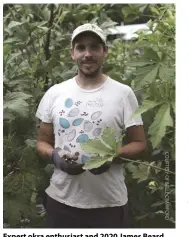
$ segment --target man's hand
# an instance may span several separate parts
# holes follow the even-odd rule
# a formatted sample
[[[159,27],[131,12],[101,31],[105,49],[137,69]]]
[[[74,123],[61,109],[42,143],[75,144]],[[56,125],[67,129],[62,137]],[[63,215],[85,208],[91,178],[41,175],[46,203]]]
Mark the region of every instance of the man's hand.
[[[77,175],[82,173],[86,170],[82,169],[83,165],[81,164],[77,164],[75,161],[78,159],[79,153],[77,152],[74,154],[71,153],[61,149],[61,148],[57,147],[59,148],[55,148],[52,153],[52,160],[56,167],[71,175]]]

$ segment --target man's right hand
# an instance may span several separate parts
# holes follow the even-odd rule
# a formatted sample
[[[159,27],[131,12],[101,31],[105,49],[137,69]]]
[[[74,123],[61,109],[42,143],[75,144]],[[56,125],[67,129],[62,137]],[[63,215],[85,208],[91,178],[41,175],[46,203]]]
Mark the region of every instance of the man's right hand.
[[[58,147],[59,148],[55,148],[52,153],[52,160],[55,166],[65,172],[71,175],[77,175],[82,173],[86,170],[82,169],[83,165],[82,164],[78,164],[75,162],[78,158],[79,153],[75,153],[73,156],[73,154],[62,149]]]

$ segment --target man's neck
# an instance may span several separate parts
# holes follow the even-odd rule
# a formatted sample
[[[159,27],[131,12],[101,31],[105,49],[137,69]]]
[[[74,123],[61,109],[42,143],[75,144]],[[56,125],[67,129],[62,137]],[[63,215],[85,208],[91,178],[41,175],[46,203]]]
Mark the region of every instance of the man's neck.
[[[94,77],[87,77],[85,76],[79,72],[78,71],[78,75],[76,77],[76,81],[79,87],[80,87],[84,89],[90,90],[91,88],[91,90],[99,87],[106,81],[107,77],[107,76],[101,73],[99,74]]]

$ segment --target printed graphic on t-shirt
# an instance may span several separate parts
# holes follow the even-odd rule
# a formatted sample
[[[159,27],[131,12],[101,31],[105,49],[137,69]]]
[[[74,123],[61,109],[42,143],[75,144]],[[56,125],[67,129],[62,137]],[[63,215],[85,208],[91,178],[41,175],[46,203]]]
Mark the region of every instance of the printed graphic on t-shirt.
[[[78,101],[74,102],[72,98],[68,98],[64,101],[64,105],[63,108],[59,113],[60,116],[59,121],[60,129],[59,127],[58,133],[59,137],[63,139],[63,141],[68,142],[69,142],[68,145],[64,145],[64,150],[71,151],[71,148],[75,148],[77,143],[83,143],[88,141],[90,136],[89,137],[89,132],[94,137],[99,137],[102,132],[102,128],[100,127],[102,112],[100,109],[104,106],[103,101],[102,99],[98,98],[94,100],[90,100],[85,103],[85,107],[84,108],[90,107],[95,108],[96,106],[96,111],[92,112],[93,113],[89,115],[87,111],[82,111],[80,108],[81,103],[82,105],[82,101]],[[89,158],[88,156],[84,155],[82,155],[81,160],[82,163],[85,163]]]

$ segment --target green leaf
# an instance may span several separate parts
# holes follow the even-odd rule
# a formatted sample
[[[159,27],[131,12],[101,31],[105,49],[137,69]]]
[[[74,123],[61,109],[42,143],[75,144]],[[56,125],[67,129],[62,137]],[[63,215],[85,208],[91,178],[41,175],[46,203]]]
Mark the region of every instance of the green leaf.
[[[50,11],[50,9],[49,11],[47,4],[44,9],[42,11],[42,15],[45,21],[49,21],[50,19],[50,14],[51,16]]]
[[[142,80],[142,82],[141,80],[142,85],[146,83],[146,82],[151,83],[155,80],[158,73],[159,65],[157,65],[148,73],[147,74]]]
[[[175,102],[171,102],[171,105],[174,113],[176,113],[175,104]]]
[[[139,18],[138,11],[137,7],[134,7],[133,9],[132,5],[127,5],[129,6],[124,6],[122,9],[122,13],[124,17],[126,20],[126,22],[132,22],[137,19]]]
[[[10,92],[12,93],[7,93],[4,99],[5,100],[4,103],[3,108],[6,112],[7,109],[18,114],[19,116],[26,117],[28,115],[29,109],[29,105],[25,100],[32,97],[31,95],[21,92]]]
[[[53,174],[54,170],[54,164],[48,164],[44,169],[45,172],[50,176]]]
[[[23,100],[19,99],[15,100],[14,99],[11,103],[10,101],[5,103],[3,107],[4,110],[8,109],[18,114],[19,115],[24,117],[28,115],[29,110],[29,106],[27,102]]]
[[[165,135],[166,131],[166,127],[169,126],[173,127],[173,121],[170,114],[170,105],[168,104],[163,104],[159,109],[156,116],[155,115],[154,121],[149,128],[148,133],[151,137],[150,139],[152,143],[153,148],[156,148],[160,143],[162,139]]]
[[[153,82],[149,79],[152,79],[149,77],[148,79],[146,76],[149,75],[147,76],[149,76],[151,72],[156,68],[156,64],[152,64],[154,65],[147,65],[143,67],[140,67],[136,69],[136,75],[135,79],[136,87],[139,88],[143,88],[141,87],[145,86],[145,84],[146,82],[148,83],[151,82],[149,83]],[[146,80],[145,82],[144,78],[145,80],[145,77],[146,77]]]
[[[106,130],[105,128],[101,137],[102,139],[105,143],[106,144],[113,150],[115,151],[116,149],[116,145],[117,141],[116,143],[115,133],[114,129],[110,128],[106,128]]]
[[[37,177],[34,175],[28,172],[22,172],[18,173],[12,173],[5,177],[3,182],[4,192],[5,193],[10,193],[13,195],[21,195],[24,200],[28,199],[29,201],[32,192],[35,187],[37,181]]]
[[[148,61],[144,61],[142,58],[141,60],[131,61],[127,62],[126,65],[126,66],[141,67],[148,65],[154,64],[156,62]]]
[[[133,179],[137,179],[138,184],[139,183],[148,179],[147,168],[147,166],[143,164],[143,165],[141,164],[137,165],[130,162],[127,165],[126,163],[126,168],[132,173],[132,177]],[[148,164],[150,163],[147,162],[142,162]]]
[[[110,162],[112,161],[114,156],[107,156],[102,158],[100,157],[96,157],[89,159],[85,165],[84,164],[83,169],[87,170],[88,169],[98,168],[104,164],[104,163],[108,161]]]
[[[15,226],[17,223],[18,225],[22,217],[22,214],[28,212],[29,214],[29,205],[26,204],[22,201],[24,200],[19,200],[19,199],[14,197],[10,197],[6,195],[5,194],[3,206],[4,210],[4,215],[8,222]]]
[[[145,213],[147,214],[144,214],[140,216],[136,216],[135,219],[137,221],[144,220],[148,218],[149,214],[150,213]]]
[[[9,38],[2,43],[7,44],[8,44],[21,42],[21,40],[17,37],[11,37],[13,38]]]
[[[160,59],[157,52],[153,49],[151,48],[145,48],[144,50],[144,54],[143,57],[146,61],[146,59],[150,61],[152,60],[154,63],[155,61],[155,63],[160,61]]]
[[[35,204],[36,204],[37,198],[37,192],[35,191],[33,191],[31,197],[31,202]]]
[[[163,199],[162,201],[158,201],[152,204],[151,207],[156,207],[161,206],[165,204],[165,201]]]
[[[36,140],[32,139],[28,139],[24,142],[26,143],[28,147],[35,148],[36,146]]]
[[[105,156],[112,153],[113,152],[112,149],[111,149],[104,144],[101,140],[97,139],[91,140],[91,139],[86,143],[80,143],[81,148],[87,153],[90,153],[99,154],[103,156]]]
[[[7,93],[5,97],[7,101],[8,100],[12,100],[21,99],[25,100],[32,97],[32,95],[24,93],[25,92],[10,92],[12,93]]]
[[[26,142],[28,146],[23,149],[23,151],[21,159],[20,159],[18,164],[21,169],[25,171],[23,172],[32,171],[30,170],[35,171],[35,169],[39,167],[37,167],[38,161],[38,157],[36,153],[34,144],[29,144],[28,140],[26,140]],[[29,156],[29,160],[28,158]]]
[[[12,53],[11,50],[11,46],[4,44],[3,45],[3,55],[4,57],[7,56]]]
[[[149,28],[151,30],[153,27],[154,22],[150,19],[146,24]]]
[[[174,80],[175,78],[175,70],[174,68],[170,68],[166,66],[160,66],[159,71],[159,75],[161,79],[166,80]]]
[[[127,18],[130,13],[129,7],[127,6],[126,6],[122,8],[122,11],[124,18]]]
[[[157,106],[159,106],[162,102],[151,101],[149,100],[144,100],[142,104],[133,114],[130,118],[131,119],[136,116],[140,115],[150,110],[151,109],[152,109]]]
[[[14,120],[14,117],[12,112],[7,109],[4,109],[3,112],[3,120],[10,120],[8,121]]]
[[[12,29],[11,28],[23,25],[25,22],[23,22],[11,21],[7,27],[8,29]]]
[[[45,33],[48,32],[49,28],[47,27],[43,27],[45,26],[41,27],[43,26],[37,26],[37,27],[45,32]]]
[[[10,63],[19,56],[21,55],[21,52],[19,52],[11,54],[10,59],[9,57],[6,63],[9,64]]]
[[[91,140],[90,140],[86,143],[81,143],[80,145],[85,152],[87,153],[91,153],[98,154],[98,157],[94,157],[88,160],[89,161],[85,164],[84,169],[98,168],[99,167],[105,163],[107,161],[112,161],[113,157],[116,157],[119,150],[121,139],[121,137],[119,142],[116,141],[115,132],[113,129],[106,127],[108,128],[105,128],[102,135],[101,136],[101,140],[98,139],[98,138]]]
[[[143,14],[144,14],[144,10],[147,8],[147,4],[144,5],[139,8],[139,11]]]
[[[154,65],[148,65],[141,67],[137,68],[136,71],[136,75],[140,77],[143,77],[155,68],[156,64],[152,64]]]
[[[111,27],[112,27],[118,24],[117,22],[112,21],[108,21],[103,23],[100,25],[100,28],[104,30],[105,29]]]

